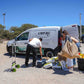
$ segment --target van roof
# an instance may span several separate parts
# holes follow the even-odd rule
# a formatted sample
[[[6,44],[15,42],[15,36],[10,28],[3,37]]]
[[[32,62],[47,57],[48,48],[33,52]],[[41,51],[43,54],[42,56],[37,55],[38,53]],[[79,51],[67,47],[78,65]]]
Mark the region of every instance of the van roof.
[[[38,30],[45,29],[45,31],[48,27],[51,31],[51,29],[56,29],[56,27],[59,31],[61,27],[59,26],[44,26],[42,27],[37,27],[29,29],[28,28],[25,32],[33,30]]]
[[[68,25],[62,27],[77,27],[79,25],[75,24],[71,24],[73,25]]]

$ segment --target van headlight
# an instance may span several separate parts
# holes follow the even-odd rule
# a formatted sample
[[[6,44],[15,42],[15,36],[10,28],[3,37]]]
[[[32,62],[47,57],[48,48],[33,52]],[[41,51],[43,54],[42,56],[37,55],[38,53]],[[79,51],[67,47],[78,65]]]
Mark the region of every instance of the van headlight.
[[[14,38],[13,40],[8,41],[7,46],[9,47],[10,45],[11,47],[14,42],[15,42]]]
[[[8,47],[12,45],[11,44],[9,41],[7,44]]]

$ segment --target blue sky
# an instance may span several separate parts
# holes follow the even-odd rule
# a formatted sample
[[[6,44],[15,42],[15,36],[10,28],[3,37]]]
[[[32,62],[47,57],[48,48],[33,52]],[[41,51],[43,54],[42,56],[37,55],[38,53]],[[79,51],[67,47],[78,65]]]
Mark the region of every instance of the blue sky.
[[[0,24],[4,25],[3,20],[3,13],[6,13],[5,17],[5,21],[6,29],[8,29],[12,26],[16,26],[19,27],[23,24],[33,24],[39,26],[64,26],[72,24],[76,24],[80,25],[80,13],[82,14],[81,17],[81,24],[84,25],[84,0],[0,0]]]

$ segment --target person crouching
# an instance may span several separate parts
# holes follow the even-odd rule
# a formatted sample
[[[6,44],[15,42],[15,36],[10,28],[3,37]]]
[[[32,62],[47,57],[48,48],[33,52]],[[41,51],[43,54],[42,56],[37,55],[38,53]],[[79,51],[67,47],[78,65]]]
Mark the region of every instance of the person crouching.
[[[36,52],[35,48],[39,48],[41,57],[42,55],[42,45],[41,41],[42,43],[42,38],[37,39],[39,38],[32,38],[31,40],[30,38],[28,45],[27,44],[26,54],[25,61],[25,65],[28,66],[28,65],[30,54],[31,51],[33,54],[33,60],[32,67],[36,66]]]

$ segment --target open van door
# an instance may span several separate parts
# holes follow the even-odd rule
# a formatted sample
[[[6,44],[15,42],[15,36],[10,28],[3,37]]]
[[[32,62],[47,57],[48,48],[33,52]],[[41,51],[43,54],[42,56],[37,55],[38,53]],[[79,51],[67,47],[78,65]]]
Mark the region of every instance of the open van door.
[[[79,36],[78,25],[74,24],[74,25],[63,26],[62,29],[62,31],[67,30],[67,31],[70,35],[71,36],[77,39],[78,40],[79,40]]]

